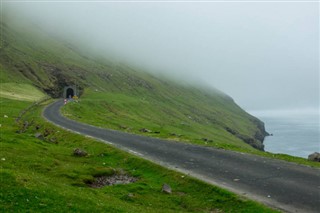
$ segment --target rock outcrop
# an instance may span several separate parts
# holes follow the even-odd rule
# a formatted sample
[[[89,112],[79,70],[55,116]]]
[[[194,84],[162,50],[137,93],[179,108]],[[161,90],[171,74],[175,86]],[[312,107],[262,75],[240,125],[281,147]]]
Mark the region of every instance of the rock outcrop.
[[[308,156],[308,160],[318,162],[320,162],[320,153],[316,152],[313,153]]]

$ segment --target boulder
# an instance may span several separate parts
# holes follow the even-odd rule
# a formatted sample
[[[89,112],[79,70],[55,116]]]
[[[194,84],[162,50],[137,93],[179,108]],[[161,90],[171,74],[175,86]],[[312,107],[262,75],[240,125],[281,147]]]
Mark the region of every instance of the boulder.
[[[36,133],[35,132],[35,137],[41,140],[44,140],[44,135],[43,137],[42,133],[38,133],[40,132]]]
[[[148,129],[144,128],[143,128],[138,131],[146,133],[151,133],[152,131]]]
[[[163,184],[162,188],[162,192],[169,194],[173,193],[172,192],[172,191],[171,187],[167,184]]]
[[[76,148],[75,150],[74,148],[73,155],[75,156],[82,157],[87,155],[87,152],[78,148]]]
[[[316,152],[313,153],[308,156],[308,160],[318,162],[320,162],[320,153]]]

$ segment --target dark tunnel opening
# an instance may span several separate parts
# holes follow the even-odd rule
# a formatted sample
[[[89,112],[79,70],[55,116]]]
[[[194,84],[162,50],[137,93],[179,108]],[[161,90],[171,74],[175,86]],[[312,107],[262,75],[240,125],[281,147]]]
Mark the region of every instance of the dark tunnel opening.
[[[66,98],[72,98],[74,95],[74,90],[72,88],[68,88],[66,92]]]

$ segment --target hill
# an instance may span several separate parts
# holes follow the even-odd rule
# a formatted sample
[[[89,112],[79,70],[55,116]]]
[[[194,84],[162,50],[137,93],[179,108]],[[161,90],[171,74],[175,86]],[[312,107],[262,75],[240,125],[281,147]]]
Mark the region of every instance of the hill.
[[[170,128],[174,128],[170,122],[179,119],[189,125],[182,125],[181,131],[177,126],[174,131],[188,133],[186,127],[191,131],[190,142],[194,143],[193,138],[200,135],[194,127],[204,127],[202,123],[185,116],[200,106],[199,113],[206,113],[206,108],[218,110],[215,106],[221,106],[225,102],[232,103],[231,99],[219,92],[208,93],[202,90],[156,78],[148,74],[136,71],[125,65],[117,65],[101,60],[92,59],[65,42],[56,39],[34,26],[24,24],[19,27],[7,20],[1,24],[0,75],[0,105],[1,109],[0,124],[0,142],[1,146],[0,159],[0,208],[5,212],[118,212],[265,212],[277,212],[262,205],[180,173],[166,169],[155,164],[84,136],[68,132],[45,121],[41,116],[42,110],[52,99],[40,105],[32,105],[33,101],[49,96],[55,98],[62,97],[63,86],[76,84],[81,90],[81,99],[79,103],[70,103],[63,110],[66,115],[92,123],[99,122],[105,125],[110,122],[111,127],[118,128],[119,123],[135,126],[137,119],[148,128],[159,128],[147,126],[152,124]],[[101,186],[100,180],[104,178],[113,179],[125,176],[134,179],[134,183]],[[248,150],[254,149],[231,135],[238,147]],[[172,194],[167,194],[161,191],[164,182],[172,188]],[[100,115],[105,112],[112,113],[116,110],[118,114],[114,114],[113,121]],[[81,157],[74,155],[76,149],[84,150],[88,154]],[[216,101],[221,101],[211,108],[208,104]],[[162,129],[159,137],[168,137]],[[220,145],[229,144],[220,138]],[[251,125],[252,131],[258,131],[255,125]],[[243,112],[235,104],[233,109]],[[211,101],[202,103],[205,98]],[[21,119],[17,120],[18,115],[22,115]],[[167,117],[160,118],[167,113]],[[183,140],[188,138],[180,136]],[[199,114],[198,118],[204,118]],[[255,119],[247,115],[251,119]]]
[[[69,104],[64,110],[65,115],[75,119],[96,125],[115,129],[119,129],[138,134],[145,134],[155,137],[165,138],[210,146],[239,150],[252,150],[252,147],[263,151],[263,140],[266,133],[263,123],[243,110],[228,96],[219,91],[213,89],[197,87],[184,83],[180,83],[166,79],[161,79],[135,69],[125,64],[115,63],[99,58],[90,55],[68,43],[51,35],[31,24],[18,24],[6,18],[1,24],[2,38],[2,46],[0,53],[1,85],[9,85],[14,89],[22,85],[31,85],[53,98],[58,98],[62,96],[63,88],[68,85],[77,85],[81,94],[81,104]]]

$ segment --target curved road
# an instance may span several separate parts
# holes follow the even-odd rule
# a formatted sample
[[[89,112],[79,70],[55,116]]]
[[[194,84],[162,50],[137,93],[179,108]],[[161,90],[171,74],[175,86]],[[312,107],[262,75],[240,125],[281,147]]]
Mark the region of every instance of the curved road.
[[[199,146],[170,141],[135,135],[107,129],[100,128],[70,120],[62,116],[59,111],[60,108],[63,104],[62,99],[50,105],[44,110],[43,115],[47,120],[61,127],[81,134],[90,136],[142,157],[169,168],[176,170],[205,181],[216,185],[252,199],[257,200],[270,206],[288,212],[320,212],[320,169],[317,169],[278,160],[261,157],[253,155],[234,152]]]

